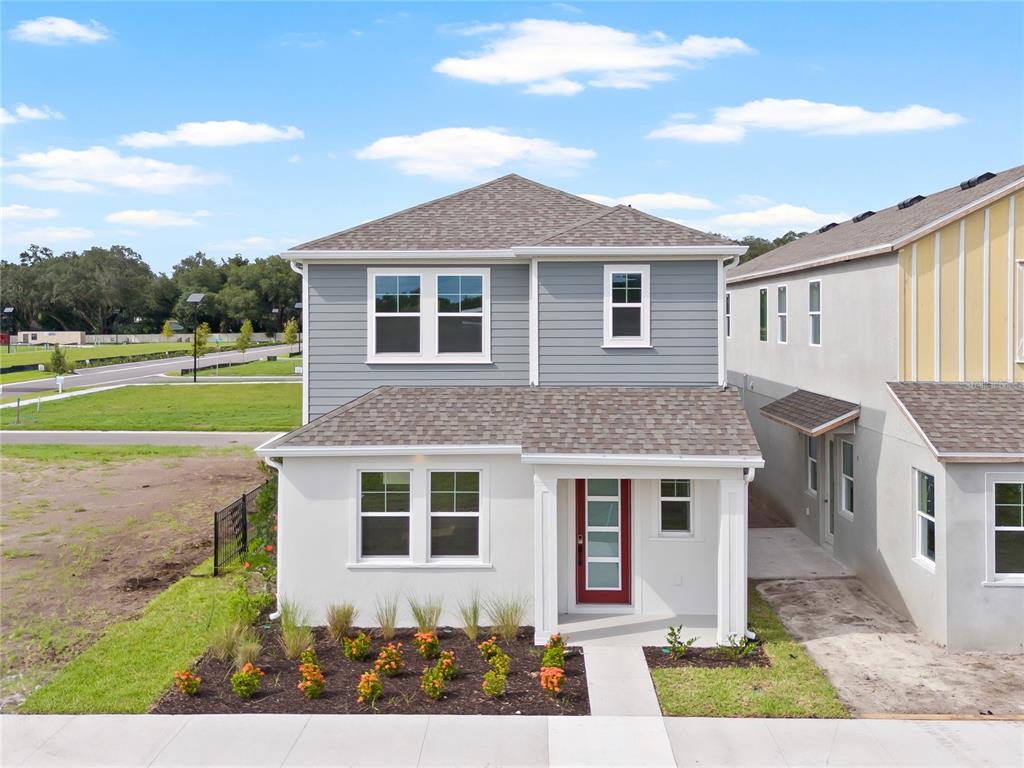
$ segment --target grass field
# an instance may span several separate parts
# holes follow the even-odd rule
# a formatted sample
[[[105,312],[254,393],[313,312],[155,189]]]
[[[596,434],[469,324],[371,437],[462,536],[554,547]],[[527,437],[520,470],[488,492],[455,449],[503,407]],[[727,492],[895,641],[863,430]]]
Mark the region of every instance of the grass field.
[[[47,371],[31,370],[26,371],[19,371],[0,374],[0,384],[6,384],[37,379],[53,377],[51,373]]]
[[[294,358],[290,359],[280,359],[272,361],[266,360],[255,360],[244,364],[199,371],[199,377],[210,376],[228,377],[235,376],[294,376],[294,369],[297,365],[301,365],[301,358]]]
[[[8,408],[0,411],[0,425],[5,429],[102,430],[144,430],[256,431],[286,430],[299,426],[301,407],[301,384],[255,384],[170,385],[130,386],[93,394],[42,403],[37,414],[34,405],[22,409],[21,425],[15,425],[15,409]]]
[[[180,458],[203,455],[251,454],[251,449],[246,446],[215,448],[198,446],[150,445],[88,445],[66,444],[5,444],[0,447],[0,459],[20,459],[28,461],[36,461],[58,466],[74,462],[87,462],[100,464],[150,458]]]
[[[114,344],[85,347],[66,346],[62,347],[71,361],[78,361],[88,359],[93,360],[111,357],[133,356],[167,352],[191,352],[191,344],[187,342],[159,342],[157,343]],[[12,352],[8,354],[6,346],[0,349],[0,367],[14,365],[47,363],[52,350],[21,347],[12,347]]]
[[[754,587],[749,585],[748,610],[750,626],[762,640],[771,662],[771,667],[725,668],[703,668],[693,667],[652,669],[651,673],[662,709],[665,715],[712,717],[849,717],[846,708],[839,700],[833,687],[802,646],[789,635],[778,618]]]

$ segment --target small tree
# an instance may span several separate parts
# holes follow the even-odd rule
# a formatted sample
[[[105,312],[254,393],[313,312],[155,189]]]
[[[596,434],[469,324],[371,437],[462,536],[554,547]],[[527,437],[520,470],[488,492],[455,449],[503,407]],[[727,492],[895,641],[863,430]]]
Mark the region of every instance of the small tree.
[[[253,326],[251,320],[247,319],[243,323],[237,338],[236,345],[237,350],[241,352],[244,360],[244,354],[251,345],[253,332]]]
[[[52,351],[49,359],[48,368],[55,376],[60,376],[74,372],[66,355],[66,354],[57,343]]]
[[[209,343],[209,338],[211,331],[209,324],[203,321],[195,330],[195,343],[196,357],[200,358],[210,350]]]
[[[283,339],[285,343],[291,347],[297,343],[299,332],[298,323],[295,318],[290,318],[285,325],[283,331]]]
[[[171,323],[169,319],[164,321],[161,332],[160,332],[163,337],[169,341],[174,333]]]

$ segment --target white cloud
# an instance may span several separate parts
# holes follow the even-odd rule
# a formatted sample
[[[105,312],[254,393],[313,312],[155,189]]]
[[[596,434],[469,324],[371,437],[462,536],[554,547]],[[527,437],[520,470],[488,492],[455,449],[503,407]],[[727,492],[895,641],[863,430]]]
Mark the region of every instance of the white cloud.
[[[580,15],[585,12],[581,9],[571,4],[560,2],[552,3],[552,7],[558,10],[568,13]]]
[[[292,164],[296,164],[301,163],[302,159],[300,154],[297,153],[292,155],[288,158],[288,162]]]
[[[47,106],[41,107],[31,107],[25,104],[20,104],[15,107],[12,113],[0,106],[0,124],[13,124],[27,120],[61,120],[65,118],[61,113],[51,109]]]
[[[130,209],[109,213],[104,220],[109,223],[133,225],[147,227],[169,227],[198,226],[200,222],[193,217],[209,215],[207,211],[198,211],[192,214],[188,214],[169,210],[159,210],[155,209],[143,210]]]
[[[221,176],[191,165],[177,164],[139,156],[124,156],[106,147],[95,146],[85,150],[53,149],[43,152],[23,153],[4,163],[5,168],[25,169],[26,173],[12,174],[6,179],[11,183],[39,190],[74,192],[92,192],[104,187],[156,192],[170,192],[197,185],[215,184],[223,180]]]
[[[910,132],[956,126],[967,120],[961,114],[944,112],[931,107],[913,105],[890,111],[871,111],[859,106],[842,105],[798,99],[781,99],[768,98],[749,102],[737,107],[720,107],[714,110],[713,120],[709,123],[675,123],[651,132],[647,138],[668,138],[697,143],[733,143],[741,141],[750,129],[786,131],[812,135],[859,135]]]
[[[562,146],[550,140],[511,135],[499,128],[477,128],[458,127],[433,130],[416,135],[394,136],[379,139],[355,154],[361,160],[391,160],[401,172],[411,175],[422,175],[445,180],[468,180],[511,163],[543,169],[548,172],[569,173],[586,164],[596,154],[593,150]]]
[[[81,241],[94,237],[94,232],[86,228],[74,226],[63,227],[52,226],[20,231],[5,235],[5,239],[13,241],[21,241],[42,244],[59,241]]]
[[[733,199],[734,205],[741,208],[749,208],[766,207],[775,201],[771,198],[757,194],[745,194],[736,195]]]
[[[34,208],[29,206],[17,204],[9,204],[11,205],[0,206],[0,219],[5,220],[32,220],[51,219],[59,216],[59,211],[55,208]]]
[[[84,24],[63,17],[46,16],[23,21],[10,31],[10,39],[46,45],[58,45],[70,42],[95,43],[108,39],[111,33],[99,22],[92,20]]]
[[[481,51],[443,60],[434,66],[434,71],[454,77],[492,85],[507,84],[526,86],[526,92],[548,95],[571,95],[583,89],[582,83],[570,78],[585,79],[590,86],[604,88],[649,88],[651,83],[671,78],[670,69],[694,66],[703,61],[722,56],[752,52],[751,48],[737,38],[692,35],[677,43],[660,32],[644,36],[602,25],[554,20],[526,19],[514,23],[478,25],[462,29],[461,34],[498,34],[496,38],[486,43]]]
[[[254,257],[275,254],[295,244],[302,242],[301,238],[283,237],[268,237],[260,235],[204,243],[202,247],[206,253],[218,255],[223,254],[230,255],[241,253]]]
[[[180,145],[203,146],[232,146],[245,144],[300,139],[305,137],[303,131],[293,126],[275,127],[265,123],[251,123],[234,120],[221,121],[191,122],[178,124],[175,129],[161,133],[157,132],[140,132],[123,136],[119,140],[119,144],[136,148],[153,148]]]
[[[755,210],[729,213],[716,216],[701,222],[681,222],[700,229],[721,232],[734,237],[740,237],[748,235],[777,236],[787,231],[811,231],[831,222],[840,222],[850,219],[849,213],[843,212],[819,212],[806,207],[789,204],[779,204]]]
[[[584,194],[580,196],[605,205],[628,205],[643,210],[714,210],[720,208],[707,198],[678,193],[640,193],[617,198],[594,194]]]

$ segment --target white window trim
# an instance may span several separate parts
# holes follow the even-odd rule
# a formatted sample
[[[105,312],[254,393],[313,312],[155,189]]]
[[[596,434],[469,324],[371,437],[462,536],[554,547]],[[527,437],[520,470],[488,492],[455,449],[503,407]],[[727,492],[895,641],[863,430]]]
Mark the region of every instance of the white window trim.
[[[821,440],[808,435],[809,436],[805,436],[806,493],[816,497],[819,490],[812,486],[811,479],[813,466],[815,483],[820,488],[821,477],[820,474],[820,456]],[[814,456],[811,456],[811,446],[813,441],[817,441],[817,449]]]
[[[452,266],[439,268],[407,267],[367,268],[367,364],[491,364],[491,313],[490,268]],[[440,276],[481,276],[483,288],[482,323],[482,348],[480,354],[452,353],[438,353],[438,340],[437,281]],[[404,353],[376,353],[375,286],[376,276],[416,276],[420,278],[420,352],[416,354]]]
[[[370,468],[357,470],[356,476],[355,495],[356,510],[355,523],[355,546],[356,560],[362,562],[403,564],[411,562],[414,549],[413,518],[414,509],[413,488],[413,471],[408,468]],[[362,477],[363,473],[403,473],[409,476],[410,488],[409,511],[404,513],[370,512],[363,512],[361,507],[362,497]],[[367,556],[362,554],[362,528],[361,521],[363,517],[405,517],[409,524],[409,552],[406,556],[378,555]]]
[[[649,264],[605,264],[603,272],[603,348],[651,348],[651,285]],[[640,273],[642,278],[641,295],[641,335],[637,337],[612,337],[612,297],[611,278],[614,273]]]
[[[912,509],[913,513],[913,561],[917,563],[930,572],[935,573],[936,561],[928,558],[925,554],[921,534],[921,518],[930,519],[935,527],[936,537],[936,557],[938,548],[938,533],[937,518],[939,506],[938,489],[936,478],[934,474],[919,469],[915,467],[912,471],[913,488],[912,493],[913,505]],[[934,490],[934,513],[931,517],[919,510],[919,492],[920,488],[919,475],[925,475],[932,478]]]
[[[759,342],[766,343],[770,335],[769,325],[770,327],[769,317],[770,315],[769,308],[768,287],[761,287],[758,292],[758,304],[757,308],[758,326],[758,338]],[[763,335],[761,322],[762,312],[761,313],[762,297],[764,305],[764,318]]]
[[[1018,260],[1015,265],[1016,267],[1016,310],[1015,314],[1016,318],[1015,362],[1019,364],[1024,364],[1024,260]]]
[[[991,586],[1024,587],[1024,574],[996,574],[995,569],[995,483],[1024,483],[1024,473],[1009,473],[995,472],[985,474],[986,490],[986,578],[982,585]]]
[[[661,495],[661,479],[654,481],[656,485],[654,513],[654,539],[682,540],[687,541],[702,540],[700,529],[699,517],[696,507],[696,494],[697,488],[695,480],[691,478],[664,478],[664,480],[688,480],[690,485],[690,497],[667,497]],[[688,501],[690,512],[690,531],[677,531],[671,530],[667,531],[662,528],[662,504],[663,500],[678,501]]]
[[[810,346],[815,347],[822,347],[823,335],[822,311],[823,303],[822,280],[811,280],[808,284],[808,341]],[[812,310],[810,300],[811,293],[810,286],[817,284],[819,300],[817,310]],[[814,317],[818,318],[819,335],[819,339],[816,344],[813,340]]]
[[[732,291],[725,291],[725,337],[728,339],[732,338]]]
[[[480,468],[437,467],[428,470],[426,474],[425,496],[426,504],[426,555],[428,563],[484,563],[484,542],[489,540],[489,532],[485,528],[489,515],[483,514],[487,497],[485,485],[486,473]],[[436,512],[432,511],[431,476],[436,473],[476,473],[478,478],[478,510],[474,512]],[[458,555],[436,556],[431,553],[431,526],[434,517],[476,517],[478,521],[478,553],[474,556]]]
[[[780,284],[776,286],[776,315],[777,325],[776,341],[780,344],[788,344],[789,327],[788,318],[788,309],[789,303],[788,288],[788,284]],[[785,294],[785,312],[780,308],[778,299],[780,290]],[[782,338],[783,319],[785,319],[785,325],[786,331],[785,338]]]
[[[840,440],[839,453],[839,465],[841,481],[840,489],[840,503],[838,509],[842,516],[851,521],[854,519],[854,509],[847,508],[846,489],[846,482],[849,482],[855,493],[856,491],[854,476],[845,474],[845,465],[843,453],[845,446],[849,446],[851,453],[851,464],[854,464],[856,460],[855,450],[852,442],[845,440]],[[852,466],[850,471],[855,471]]]

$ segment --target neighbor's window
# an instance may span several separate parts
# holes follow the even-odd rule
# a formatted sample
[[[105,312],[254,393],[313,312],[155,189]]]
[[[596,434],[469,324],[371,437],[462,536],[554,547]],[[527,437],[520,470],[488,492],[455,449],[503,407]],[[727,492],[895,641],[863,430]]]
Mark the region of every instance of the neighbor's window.
[[[915,470],[915,504],[916,552],[917,556],[933,563],[935,559],[935,481],[934,477],[919,470]]]
[[[768,291],[766,287],[759,290],[759,340],[763,342],[767,341],[768,335]]]
[[[788,325],[787,286],[777,286],[777,342],[785,344],[788,340]]]
[[[437,280],[437,307],[438,327],[437,346],[439,354],[454,353],[481,353],[483,348],[483,278],[479,275],[438,275]]]
[[[726,338],[731,338],[731,321],[732,317],[731,312],[731,292],[725,292],[725,330]]]
[[[359,522],[360,526],[360,554],[364,557],[410,557],[410,473],[406,471],[392,472],[360,472]]]
[[[431,471],[430,479],[430,557],[478,557],[480,534],[480,474],[475,471]]]
[[[377,354],[394,353],[420,353],[421,308],[420,301],[421,282],[419,275],[377,275],[374,280],[375,290],[374,318],[375,334],[375,350]]]
[[[996,576],[1024,576],[1024,482],[995,482],[994,487],[994,571]]]
[[[819,440],[815,437],[808,436],[806,439],[807,447],[807,486],[810,491],[816,493],[818,489],[818,460]]]
[[[648,265],[605,265],[605,276],[604,346],[650,346],[650,274]]]
[[[841,441],[842,461],[842,509],[846,512],[852,515],[854,511],[854,455],[853,446],[849,441]]]
[[[808,306],[810,329],[810,337],[809,341],[812,346],[821,346],[821,281],[811,281],[809,284],[809,293]]]
[[[693,533],[692,522],[692,503],[691,480],[661,480],[660,485],[660,531],[664,534],[689,534]]]

